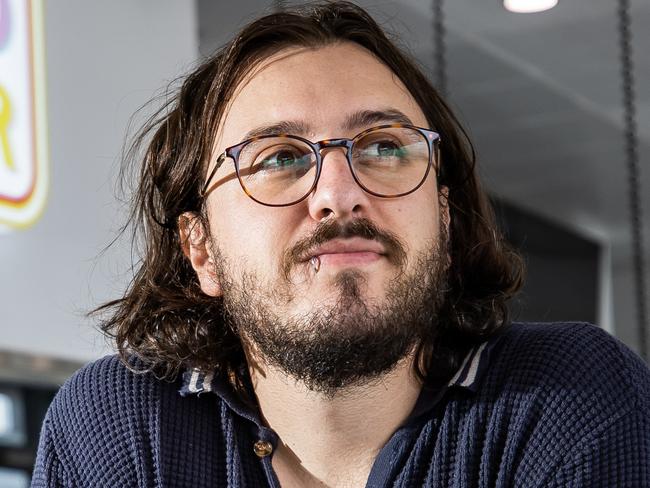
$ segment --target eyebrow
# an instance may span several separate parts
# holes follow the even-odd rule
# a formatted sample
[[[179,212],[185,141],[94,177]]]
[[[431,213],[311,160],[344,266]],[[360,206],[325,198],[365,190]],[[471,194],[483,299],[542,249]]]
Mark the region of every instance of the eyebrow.
[[[345,131],[350,131],[370,127],[377,124],[388,123],[400,123],[412,125],[411,119],[401,111],[391,108],[380,110],[361,110],[353,113],[347,116],[342,126]],[[306,135],[310,133],[312,128],[309,124],[303,121],[289,120],[261,126],[248,131],[242,140],[247,140],[256,137],[281,134]]]
[[[243,140],[247,140],[253,138],[262,136],[283,134],[302,135],[309,133],[309,125],[303,122],[297,121],[282,121],[277,123],[261,126],[253,129],[246,133]]]
[[[347,131],[369,127],[373,125],[385,123],[400,123],[412,125],[411,119],[402,112],[396,109],[388,108],[390,109],[378,110],[364,110],[358,111],[348,116],[343,124],[343,128]]]

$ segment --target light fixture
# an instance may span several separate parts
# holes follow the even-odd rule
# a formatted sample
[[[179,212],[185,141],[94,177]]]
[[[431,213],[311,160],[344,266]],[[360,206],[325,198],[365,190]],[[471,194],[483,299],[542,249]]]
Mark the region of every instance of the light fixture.
[[[26,440],[26,436],[24,420],[24,405],[23,398],[20,391],[14,389],[0,388],[0,447],[10,447],[17,446],[24,447]],[[0,486],[5,486],[1,481]]]
[[[551,9],[558,4],[558,0],[503,0],[503,4],[506,9],[512,12],[521,13],[529,13],[540,12]]]
[[[14,428],[14,406],[11,397],[3,393],[0,393],[0,439],[4,437],[13,432]]]

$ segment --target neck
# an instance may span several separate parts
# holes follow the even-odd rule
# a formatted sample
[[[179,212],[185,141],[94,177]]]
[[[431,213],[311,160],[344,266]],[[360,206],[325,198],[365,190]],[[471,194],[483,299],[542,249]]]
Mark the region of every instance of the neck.
[[[258,360],[249,361],[251,377],[264,421],[279,435],[281,441],[274,456],[273,465],[284,486],[323,486],[344,486],[352,480],[352,486],[364,485],[376,456],[392,435],[408,417],[414,406],[422,387],[413,372],[413,357],[409,356],[403,360],[390,372],[369,384],[361,386],[348,388],[332,396],[315,393],[277,369],[269,366]]]

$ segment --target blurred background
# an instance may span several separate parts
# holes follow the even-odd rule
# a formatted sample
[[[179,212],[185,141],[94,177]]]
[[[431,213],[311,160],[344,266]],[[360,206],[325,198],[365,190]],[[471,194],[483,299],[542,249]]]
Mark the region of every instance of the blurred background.
[[[27,487],[43,414],[62,381],[83,364],[112,351],[85,314],[94,307],[121,294],[130,280],[132,257],[129,238],[120,239],[107,249],[124,222],[127,208],[114,196],[123,144],[156,105],[135,112],[226,41],[243,24],[278,7],[279,2],[256,0],[221,1],[207,0],[115,0],[111,2],[0,0],[0,487]],[[477,147],[480,174],[494,201],[500,224],[511,242],[523,252],[528,265],[528,284],[512,306],[515,318],[523,320],[578,320],[596,323],[647,358],[639,321],[626,154],[620,43],[616,0],[560,0],[556,7],[540,13],[511,13],[500,0],[448,0],[439,11],[431,0],[360,1],[382,25],[397,34],[435,83],[443,82],[451,104]],[[633,0],[630,7],[641,196],[646,236],[650,217],[650,98],[650,2]],[[650,257],[647,237],[642,256]]]

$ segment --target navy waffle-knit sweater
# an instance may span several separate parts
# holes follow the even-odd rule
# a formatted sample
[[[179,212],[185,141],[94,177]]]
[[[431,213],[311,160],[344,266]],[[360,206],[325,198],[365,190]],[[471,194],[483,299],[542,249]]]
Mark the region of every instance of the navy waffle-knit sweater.
[[[393,435],[376,458],[366,486],[370,487],[650,487],[650,371],[638,356],[603,330],[588,324],[514,324],[498,336],[472,350],[447,386],[437,391],[423,391],[410,418]],[[32,487],[251,487],[280,486],[271,465],[273,454],[260,458],[254,452],[255,441],[264,440],[277,447],[278,436],[261,422],[258,413],[239,402],[228,386],[210,376],[189,372],[174,383],[156,380],[151,374],[132,374],[112,355],[82,368],[59,390],[44,421]]]

